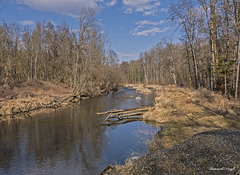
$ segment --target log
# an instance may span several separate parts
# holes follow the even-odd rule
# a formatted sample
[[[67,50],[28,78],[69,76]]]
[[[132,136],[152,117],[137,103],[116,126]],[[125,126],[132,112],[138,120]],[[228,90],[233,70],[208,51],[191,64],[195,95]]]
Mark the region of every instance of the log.
[[[71,98],[73,98],[70,100],[73,100],[78,97],[76,95],[72,95],[70,96],[69,96],[61,101],[61,103],[62,103]]]
[[[106,122],[112,115],[111,112],[107,117],[108,118],[104,118],[106,119],[102,122]]]
[[[136,112],[138,113],[133,113],[129,114],[121,115],[118,116],[119,119],[126,117],[137,116],[145,114],[142,112]]]
[[[118,110],[114,109],[114,110],[103,112],[98,112],[95,114],[99,115],[111,113],[115,113],[125,111],[123,110]]]
[[[116,109],[104,112],[98,112],[95,114],[99,115],[111,113],[117,113],[121,114],[121,112],[129,112],[130,114],[130,111],[141,110],[145,110],[154,109],[150,107],[143,107],[141,108],[135,108],[121,109],[118,110]]]
[[[151,108],[147,107],[149,108],[138,108],[134,110],[129,111],[117,112],[113,114],[115,115],[119,115],[132,113],[141,112],[146,112],[155,108]]]
[[[150,110],[156,109],[153,107],[141,107],[143,108],[138,108],[120,109],[118,110],[116,109],[104,112],[100,112],[96,113],[99,115],[104,114],[109,114],[102,122],[97,125],[97,126],[101,126],[108,125],[106,126],[115,125],[123,124],[129,122],[142,120],[142,118],[140,117],[133,117],[136,116],[141,116],[146,112]],[[107,122],[109,123],[106,123]]]
[[[132,118],[134,119],[121,120],[115,121],[111,121],[108,123],[101,123],[97,126],[115,126],[124,124],[137,121],[141,121],[143,119],[141,118]]]

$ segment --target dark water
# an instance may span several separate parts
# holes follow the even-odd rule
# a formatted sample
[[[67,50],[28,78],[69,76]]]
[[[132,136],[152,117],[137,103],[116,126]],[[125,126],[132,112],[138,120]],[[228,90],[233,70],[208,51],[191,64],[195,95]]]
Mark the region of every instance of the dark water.
[[[147,149],[146,140],[151,138],[157,129],[154,127],[140,121],[129,123],[123,125],[107,127],[108,126],[96,127],[97,124],[104,120],[106,115],[99,116],[94,113],[114,109],[129,108],[133,108],[141,106],[148,106],[153,105],[154,99],[154,95],[144,95],[136,94],[135,90],[127,89],[122,89],[117,92],[84,101],[80,105],[73,107],[58,109],[54,111],[42,113],[25,120],[13,120],[0,123],[0,174],[54,174],[60,174],[93,175],[98,174],[109,164],[123,164],[125,159],[140,154],[145,153]],[[137,95],[141,97],[141,100],[136,100]]]

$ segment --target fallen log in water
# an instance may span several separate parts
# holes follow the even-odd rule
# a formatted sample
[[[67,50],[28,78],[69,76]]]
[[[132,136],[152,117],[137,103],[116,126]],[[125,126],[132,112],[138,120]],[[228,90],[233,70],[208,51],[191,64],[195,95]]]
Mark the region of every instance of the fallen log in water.
[[[144,113],[154,109],[154,107],[143,107],[141,108],[136,108],[120,109],[116,109],[104,112],[100,112],[96,113],[99,115],[106,114],[110,114],[104,119],[105,120],[98,125],[99,126],[107,125],[108,126],[113,125],[117,125],[124,124],[129,122],[142,120],[142,117],[141,117]]]
[[[95,114],[99,115],[111,113],[117,114],[128,113],[139,111],[147,111],[155,108],[153,107],[144,107],[140,108],[135,108],[121,109],[116,110],[118,109],[116,109],[104,112],[98,112]]]
[[[98,112],[95,114],[99,115],[111,113],[117,113],[127,111],[135,110],[136,109],[140,109],[138,108],[131,108],[127,109],[121,109],[117,110],[117,109],[112,110],[103,112]]]
[[[130,114],[128,112],[126,115],[126,113],[118,115],[117,119],[118,118],[120,119],[126,117],[128,117],[126,118],[133,116],[137,116],[142,115],[145,113],[143,112],[137,112],[133,113]]]
[[[136,121],[141,121],[142,120],[141,116],[140,118],[133,118],[123,119],[115,121],[110,121],[107,123],[101,123],[97,126],[115,126],[124,124]]]

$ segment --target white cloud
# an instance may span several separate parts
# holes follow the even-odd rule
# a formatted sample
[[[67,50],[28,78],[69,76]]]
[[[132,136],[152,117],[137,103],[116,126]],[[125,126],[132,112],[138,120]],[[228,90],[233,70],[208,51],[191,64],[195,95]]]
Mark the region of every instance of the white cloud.
[[[155,21],[143,20],[139,20],[139,21],[135,23],[139,26],[150,25],[154,25],[155,26],[163,24],[167,22],[168,21],[157,21],[153,22]]]
[[[78,17],[82,8],[86,7],[94,9],[99,10],[103,7],[111,7],[116,5],[118,1],[119,0],[16,0],[17,3],[21,5],[23,4],[28,5],[28,6],[37,10],[48,11],[55,12],[63,14],[66,14],[73,17]],[[124,11],[126,13],[140,12],[144,14],[145,15],[152,15],[156,13],[157,12],[160,5],[161,4],[159,0],[122,0]]]
[[[145,15],[154,15],[156,11],[157,13],[158,8],[161,4],[159,0],[123,0],[123,3],[125,7],[125,13],[131,13],[135,10],[137,12],[141,12]]]
[[[132,8],[128,8],[126,9],[125,9],[124,13],[129,14],[133,13],[133,9]]]
[[[127,6],[133,7],[137,8],[138,7],[147,5],[153,1],[154,0],[123,0],[123,4]]]
[[[135,59],[138,57],[138,54],[127,53],[123,53],[117,52],[118,56],[119,57],[121,61],[127,61]]]
[[[106,5],[109,6],[114,6],[117,2],[117,0],[112,0],[111,2],[107,2]]]
[[[168,12],[168,9],[164,8],[161,8],[160,11],[163,12]]]
[[[135,36],[149,36],[149,35],[153,36],[157,33],[162,33],[167,31],[168,29],[169,31],[169,27],[167,27],[161,30],[160,28],[155,27],[155,28],[147,30],[136,32],[131,33]]]
[[[36,23],[32,20],[26,20],[18,22],[23,25],[30,25],[28,26],[33,25]]]
[[[129,54],[121,53],[117,52],[118,56],[123,57],[134,57],[139,55],[137,54]]]
[[[142,20],[138,20],[140,21],[136,22],[137,27],[132,31],[130,31],[131,34],[135,36],[147,36],[151,35],[152,36],[156,34],[157,33],[159,33],[167,31],[170,28],[165,27],[165,28],[161,30],[160,27],[162,25],[168,22],[169,22],[169,20],[163,21],[165,20],[157,21]]]
[[[102,6],[112,6],[116,4],[117,2],[117,0],[92,0],[15,0],[20,4],[24,4],[30,6],[30,7],[38,10],[55,12],[59,13],[66,14],[73,17],[78,17],[82,8],[86,7],[94,9],[98,9]]]

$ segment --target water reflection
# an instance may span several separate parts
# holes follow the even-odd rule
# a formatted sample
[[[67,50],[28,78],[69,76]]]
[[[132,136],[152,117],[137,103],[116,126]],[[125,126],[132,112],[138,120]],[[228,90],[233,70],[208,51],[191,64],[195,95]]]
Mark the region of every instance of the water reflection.
[[[31,118],[24,120],[12,120],[0,123],[0,174],[90,174],[98,174],[103,170],[106,165],[115,163],[120,164],[124,163],[124,160],[130,156],[132,152],[142,153],[145,148],[143,144],[144,137],[136,131],[140,129],[152,131],[154,128],[143,122],[135,122],[113,127],[95,127],[107,116],[97,116],[95,112],[124,108],[133,108],[141,106],[146,106],[153,105],[154,95],[142,95],[136,94],[135,90],[123,89],[119,91],[108,95],[84,101],[80,105],[70,108],[59,109],[55,111],[47,112],[39,114]],[[140,96],[142,100],[137,101],[135,97]]]

